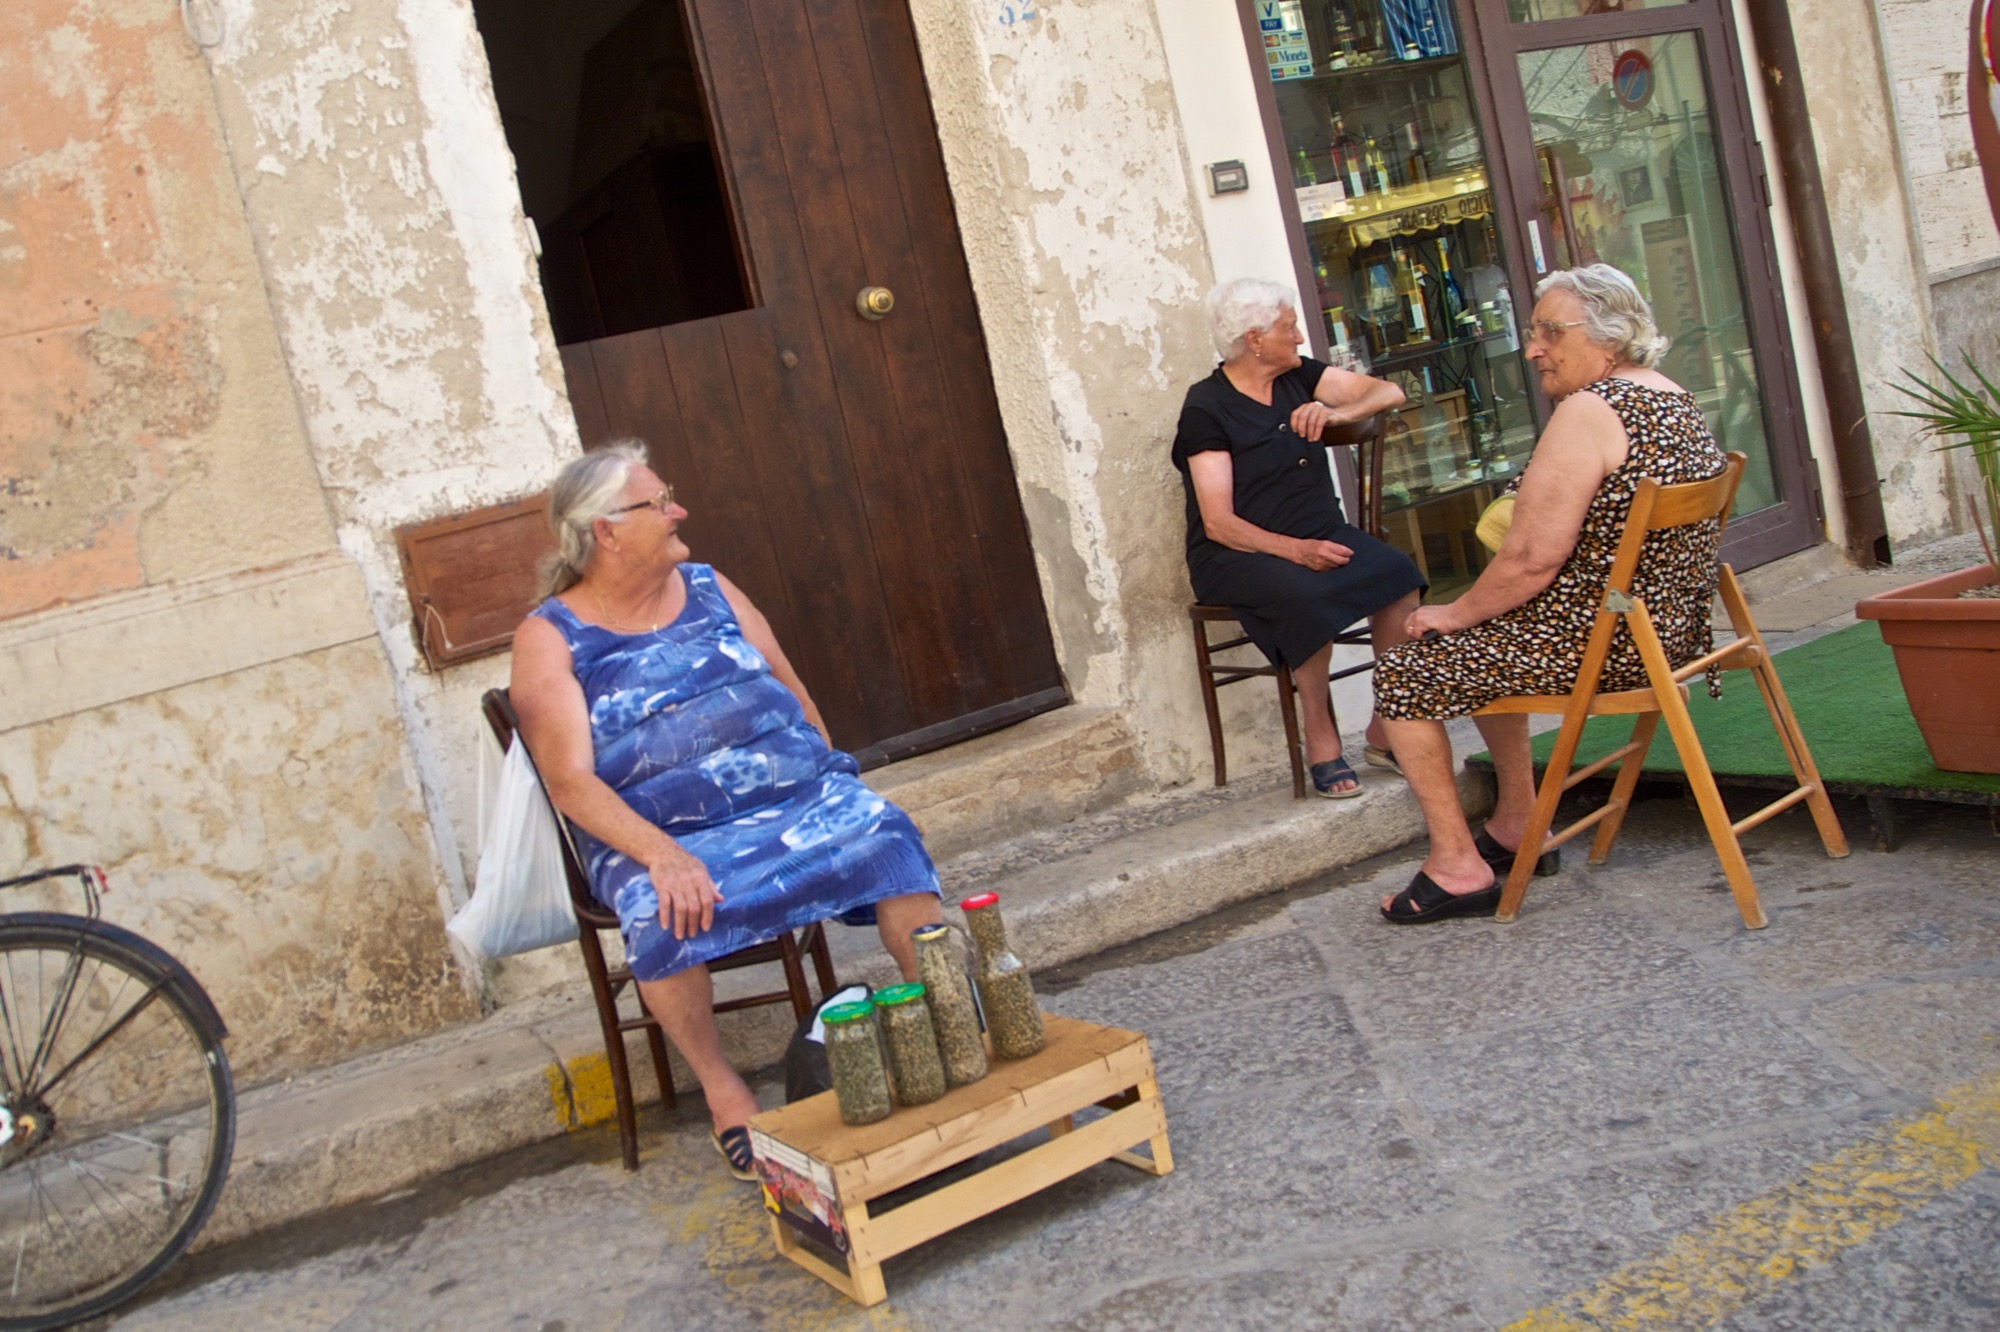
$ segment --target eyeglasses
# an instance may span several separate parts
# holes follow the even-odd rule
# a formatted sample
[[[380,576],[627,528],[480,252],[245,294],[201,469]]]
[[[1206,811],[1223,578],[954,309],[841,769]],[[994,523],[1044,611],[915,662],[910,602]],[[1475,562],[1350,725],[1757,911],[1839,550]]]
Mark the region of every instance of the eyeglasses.
[[[1552,344],[1564,330],[1585,324],[1587,320],[1561,321],[1540,320],[1529,323],[1525,331],[1529,341],[1539,341],[1545,344]]]
[[[638,509],[651,507],[665,517],[674,503],[674,491],[672,485],[667,485],[657,496],[608,511],[606,517],[615,517]]]

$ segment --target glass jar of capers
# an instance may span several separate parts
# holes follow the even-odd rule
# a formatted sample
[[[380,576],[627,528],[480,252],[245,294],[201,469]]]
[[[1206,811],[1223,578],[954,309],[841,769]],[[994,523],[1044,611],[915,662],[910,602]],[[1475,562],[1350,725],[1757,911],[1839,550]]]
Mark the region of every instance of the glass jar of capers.
[[[996,1057],[1003,1059],[1023,1059],[1044,1049],[1046,1037],[1026,966],[1009,948],[995,893],[985,893],[966,899],[960,904],[977,947],[978,961],[975,980]]]
[[[881,1121],[891,1113],[892,1105],[874,1003],[866,999],[829,1008],[821,1014],[829,1071],[843,1121],[853,1126]]]
[[[916,1106],[936,1100],[946,1092],[946,1080],[922,983],[904,983],[876,992],[874,997],[887,1043],[894,1097],[901,1105]]]
[[[939,922],[913,930],[918,975],[923,982],[948,1086],[956,1087],[968,1084],[984,1076],[990,1067],[970,980],[949,939],[953,927]]]

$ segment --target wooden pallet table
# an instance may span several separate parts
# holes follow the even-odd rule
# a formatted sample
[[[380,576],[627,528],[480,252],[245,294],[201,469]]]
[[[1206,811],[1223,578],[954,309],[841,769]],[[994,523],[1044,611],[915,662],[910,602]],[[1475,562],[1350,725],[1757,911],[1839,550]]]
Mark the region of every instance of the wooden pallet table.
[[[1115,1160],[1159,1176],[1173,1169],[1167,1129],[1147,1040],[1138,1033],[1045,1014],[1045,1050],[1024,1061],[994,1062],[988,1076],[925,1106],[899,1108],[882,1122],[858,1127],[843,1124],[831,1091],[760,1115],[749,1122],[777,1250],[865,1307],[886,1299],[881,1262],[1103,1161]],[[1045,1128],[1050,1140],[875,1216],[869,1204],[906,1185],[1000,1145]],[[802,1232],[846,1259],[844,1269],[801,1240]],[[1112,1112],[1079,1127],[1072,1116],[1093,1105]],[[1131,1149],[1149,1145],[1150,1157]]]

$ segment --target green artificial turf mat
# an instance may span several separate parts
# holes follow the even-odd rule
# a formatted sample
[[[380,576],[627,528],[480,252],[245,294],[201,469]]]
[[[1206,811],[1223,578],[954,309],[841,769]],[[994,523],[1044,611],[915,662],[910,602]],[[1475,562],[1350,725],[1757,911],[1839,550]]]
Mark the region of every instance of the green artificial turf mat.
[[[2000,776],[1942,771],[1934,766],[1906,702],[1892,652],[1873,623],[1862,622],[1775,655],[1776,668],[1821,774],[1832,789],[1860,792],[1885,788],[1915,792],[2000,794]],[[1748,671],[1724,673],[1722,699],[1711,699],[1701,678],[1690,681],[1690,711],[1709,763],[1719,778],[1790,778],[1790,771],[1758,689]],[[1610,752],[1630,736],[1632,718],[1609,716],[1589,720],[1575,760],[1579,768]],[[1643,768],[1648,773],[1679,773],[1684,769],[1664,723],[1657,729]],[[1538,768],[1545,764],[1557,737],[1553,730],[1536,737],[1532,745]],[[1468,761],[1490,768],[1490,759],[1484,751]]]

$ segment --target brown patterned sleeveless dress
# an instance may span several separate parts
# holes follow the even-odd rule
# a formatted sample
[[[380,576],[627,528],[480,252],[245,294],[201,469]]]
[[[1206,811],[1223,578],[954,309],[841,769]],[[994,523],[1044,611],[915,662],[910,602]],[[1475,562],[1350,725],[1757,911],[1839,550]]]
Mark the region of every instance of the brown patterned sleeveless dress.
[[[1643,477],[1671,484],[1707,479],[1722,471],[1727,462],[1692,397],[1612,377],[1586,386],[1613,407],[1630,439],[1627,459],[1603,481],[1587,511],[1576,546],[1550,586],[1516,609],[1461,631],[1393,647],[1379,658],[1374,676],[1377,709],[1384,718],[1444,720],[1466,715],[1503,696],[1567,694],[1573,687],[1633,495]],[[1719,522],[1711,521],[1649,534],[1644,543],[1633,587],[1650,612],[1670,661],[1677,665],[1710,650],[1710,606],[1718,578]],[[1644,686],[1644,669],[1627,629],[1620,623],[1612,642],[1601,687],[1608,691]]]

